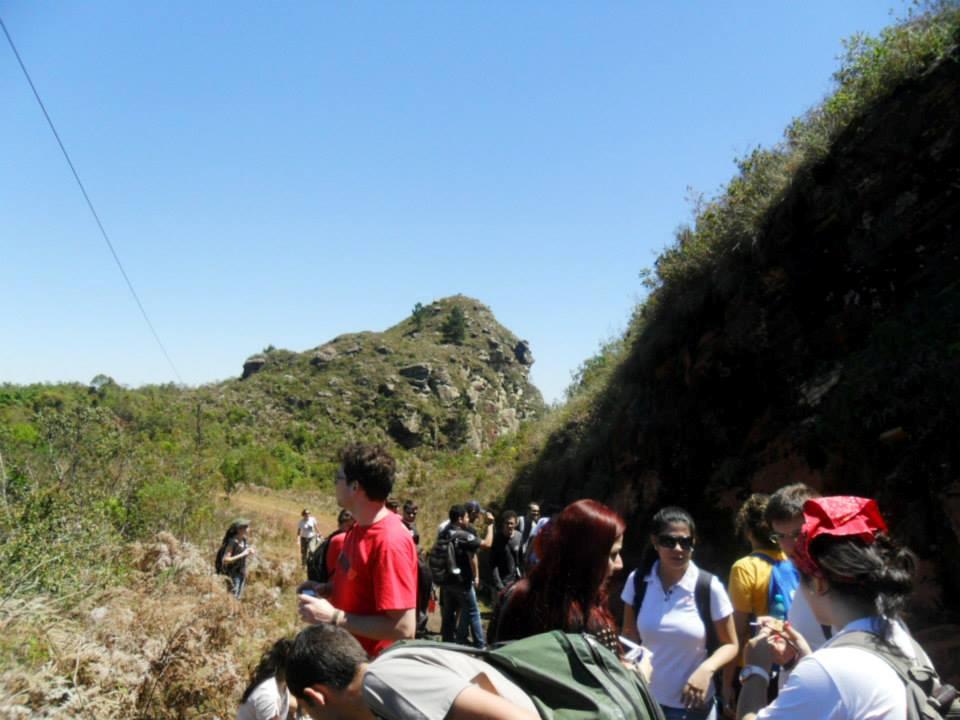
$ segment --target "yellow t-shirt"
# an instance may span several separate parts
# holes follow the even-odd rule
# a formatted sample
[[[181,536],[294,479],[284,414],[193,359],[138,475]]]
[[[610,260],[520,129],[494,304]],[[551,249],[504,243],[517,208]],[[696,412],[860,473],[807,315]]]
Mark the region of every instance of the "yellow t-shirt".
[[[769,615],[769,604],[768,600],[769,586],[772,570],[772,564],[761,558],[751,555],[742,558],[734,563],[731,569],[729,581],[729,595],[734,609],[754,616]],[[786,559],[782,551],[762,551],[776,562]]]
[[[755,617],[769,614],[769,585],[772,573],[772,563],[751,554],[736,561],[731,568],[728,586],[728,593],[735,610],[751,615]],[[779,551],[761,551],[776,562],[786,558],[783,552]],[[744,661],[742,655],[737,661],[742,665]],[[741,637],[740,642],[745,642]]]

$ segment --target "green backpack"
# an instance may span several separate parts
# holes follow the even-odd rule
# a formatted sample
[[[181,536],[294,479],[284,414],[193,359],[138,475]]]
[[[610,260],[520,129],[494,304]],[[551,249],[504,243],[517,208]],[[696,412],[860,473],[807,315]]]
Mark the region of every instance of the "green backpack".
[[[880,639],[876,634],[865,631],[852,631],[838,636],[830,643],[830,647],[857,647],[868,651],[883,659],[897,674],[905,686],[907,693],[907,720],[951,720],[960,719],[960,696],[954,687],[941,682],[934,668],[911,660]],[[912,637],[915,656],[924,657],[923,650]]]
[[[624,667],[616,656],[588,634],[567,634],[560,631],[553,631],[510,642],[495,650],[480,650],[464,646],[423,641],[399,642],[395,647],[423,646],[471,655],[490,664],[527,693],[544,720],[663,720],[662,712],[645,683],[637,673]]]

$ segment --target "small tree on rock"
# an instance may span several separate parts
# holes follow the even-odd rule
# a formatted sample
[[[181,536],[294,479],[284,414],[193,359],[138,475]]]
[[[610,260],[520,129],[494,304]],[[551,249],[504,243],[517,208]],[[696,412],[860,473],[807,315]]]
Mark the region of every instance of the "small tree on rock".
[[[417,302],[412,311],[412,318],[414,322],[416,331],[418,332],[422,330],[423,322],[426,312],[426,308],[419,302]]]
[[[454,306],[441,327],[444,339],[447,342],[459,345],[463,343],[466,333],[466,327],[465,316],[463,312],[458,306]]]

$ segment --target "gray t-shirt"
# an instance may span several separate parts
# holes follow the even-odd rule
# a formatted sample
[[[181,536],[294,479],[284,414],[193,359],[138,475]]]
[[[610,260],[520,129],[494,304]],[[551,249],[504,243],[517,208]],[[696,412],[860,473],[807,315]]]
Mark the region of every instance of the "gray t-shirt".
[[[456,698],[464,689],[477,684],[477,677],[483,674],[501,697],[523,709],[536,713],[536,707],[524,691],[488,663],[463,653],[447,649],[438,644],[437,647],[397,647],[380,656],[369,665],[363,681],[363,694],[365,702],[373,713],[388,720],[444,720]]]

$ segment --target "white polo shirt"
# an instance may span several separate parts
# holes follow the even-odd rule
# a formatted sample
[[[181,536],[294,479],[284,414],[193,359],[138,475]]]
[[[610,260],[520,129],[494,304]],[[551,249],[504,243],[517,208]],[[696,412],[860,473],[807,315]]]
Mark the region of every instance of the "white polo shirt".
[[[669,592],[665,591],[658,575],[659,560],[645,579],[647,586],[642,606],[638,611],[635,605],[634,581],[636,569],[627,579],[620,599],[634,607],[638,633],[644,646],[653,653],[650,687],[654,697],[661,705],[677,708],[685,707],[680,694],[688,679],[706,658],[706,630],[697,610],[694,596],[699,570],[692,561],[684,576]],[[732,605],[725,589],[717,577],[713,577],[710,586],[710,615],[715,622],[733,614]],[[714,691],[713,682],[707,688],[707,699],[712,698]]]

